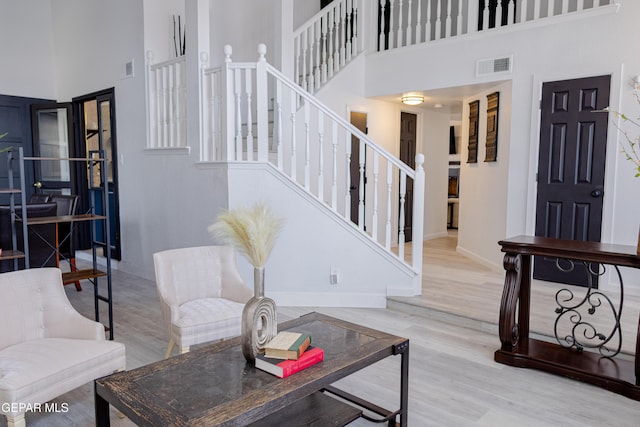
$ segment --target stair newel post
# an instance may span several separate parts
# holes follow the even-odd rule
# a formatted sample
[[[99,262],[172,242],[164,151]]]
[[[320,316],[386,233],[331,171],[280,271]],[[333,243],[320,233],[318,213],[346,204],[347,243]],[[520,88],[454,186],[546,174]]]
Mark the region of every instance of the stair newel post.
[[[265,44],[258,44],[258,61],[256,65],[256,86],[257,130],[257,139],[258,161],[268,161],[268,101],[269,97],[267,79],[267,64],[265,56],[267,49]]]
[[[155,115],[151,116],[151,111],[155,111],[155,91],[151,90],[155,87],[152,83],[152,77],[155,83],[155,76],[152,75],[151,66],[153,59],[152,51],[148,50],[146,54],[145,74],[146,82],[145,88],[146,92],[146,114],[145,116],[147,128],[147,138],[146,145],[148,149],[153,146],[152,140],[153,142],[156,137],[156,131],[155,122],[152,124],[152,119]]]
[[[224,124],[223,129],[223,148],[222,159],[229,161],[236,160],[234,155],[235,149],[234,141],[235,135],[235,114],[234,73],[230,66],[231,64],[232,47],[226,44],[224,48],[225,62],[222,68],[224,87],[224,98],[222,102],[225,107],[220,109],[223,117],[222,123]]]
[[[412,264],[415,271],[422,272],[423,252],[423,238],[424,216],[424,203],[425,181],[425,174],[423,166],[425,158],[423,153],[416,154],[413,199],[412,239]],[[418,288],[416,293],[420,293],[420,288]]]

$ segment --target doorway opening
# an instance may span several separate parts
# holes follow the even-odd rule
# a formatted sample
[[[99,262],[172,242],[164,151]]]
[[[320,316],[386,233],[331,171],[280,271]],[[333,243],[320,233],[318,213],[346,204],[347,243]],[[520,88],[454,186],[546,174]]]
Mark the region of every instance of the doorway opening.
[[[104,151],[106,158],[106,162],[95,162],[92,175],[88,164],[78,165],[75,169],[78,191],[81,196],[79,200],[79,210],[86,211],[89,207],[89,201],[92,196],[97,196],[105,189],[100,187],[101,166],[106,168],[106,179],[108,187],[111,255],[114,259],[121,260],[121,254],[118,177],[117,168],[117,152],[115,108],[115,97],[114,88],[105,90],[74,98],[73,103],[77,137],[75,151],[79,157],[88,157],[93,151]],[[81,248],[90,248],[88,223],[79,233]],[[105,215],[104,206],[100,203],[96,203],[96,214]],[[103,236],[103,243],[107,242],[102,227],[98,227],[96,236]],[[95,198],[96,201],[101,200],[100,196]]]
[[[401,161],[408,165],[411,169],[415,169],[416,146],[417,130],[417,115],[412,113],[401,112],[400,131],[400,137],[399,156]],[[414,184],[412,179],[407,179],[406,186],[406,191],[404,211],[404,223],[403,227],[405,242],[412,242],[413,204],[413,188]]]
[[[350,184],[349,190],[350,192],[350,217],[352,222],[357,225],[362,225],[362,228],[366,230],[365,218],[366,164],[366,154],[363,147],[361,151],[360,139],[352,135],[351,140]],[[350,114],[350,123],[366,135],[368,133],[367,126],[367,113],[352,111]]]

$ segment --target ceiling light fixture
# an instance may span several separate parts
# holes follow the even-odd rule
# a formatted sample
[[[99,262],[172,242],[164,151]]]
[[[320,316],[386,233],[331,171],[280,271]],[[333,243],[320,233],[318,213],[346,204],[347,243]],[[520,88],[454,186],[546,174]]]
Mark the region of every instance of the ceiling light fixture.
[[[418,105],[424,102],[424,96],[416,95],[408,95],[402,97],[401,100],[404,104],[414,106],[414,105]]]

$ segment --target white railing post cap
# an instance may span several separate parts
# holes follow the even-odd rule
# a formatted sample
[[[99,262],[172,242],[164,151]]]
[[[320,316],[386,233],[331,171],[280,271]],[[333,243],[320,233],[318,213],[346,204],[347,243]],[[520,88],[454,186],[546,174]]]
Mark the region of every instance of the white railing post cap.
[[[259,61],[264,61],[266,60],[265,57],[267,50],[267,49],[266,45],[261,43],[261,44],[258,45]]]
[[[151,50],[147,50],[146,54],[146,58],[148,62],[151,62],[153,59],[153,52]]]
[[[425,159],[425,158],[424,154],[420,153],[417,154],[415,159],[417,164],[423,164]]]
[[[225,62],[231,62],[232,49],[231,45],[225,45],[224,48]]]

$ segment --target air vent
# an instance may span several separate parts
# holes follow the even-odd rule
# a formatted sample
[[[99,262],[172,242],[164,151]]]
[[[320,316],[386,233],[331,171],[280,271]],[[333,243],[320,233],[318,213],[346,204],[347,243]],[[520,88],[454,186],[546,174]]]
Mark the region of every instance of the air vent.
[[[507,56],[509,57],[495,58],[491,59],[479,60],[476,63],[476,77],[490,75],[500,73],[510,73],[512,70],[512,56]]]

